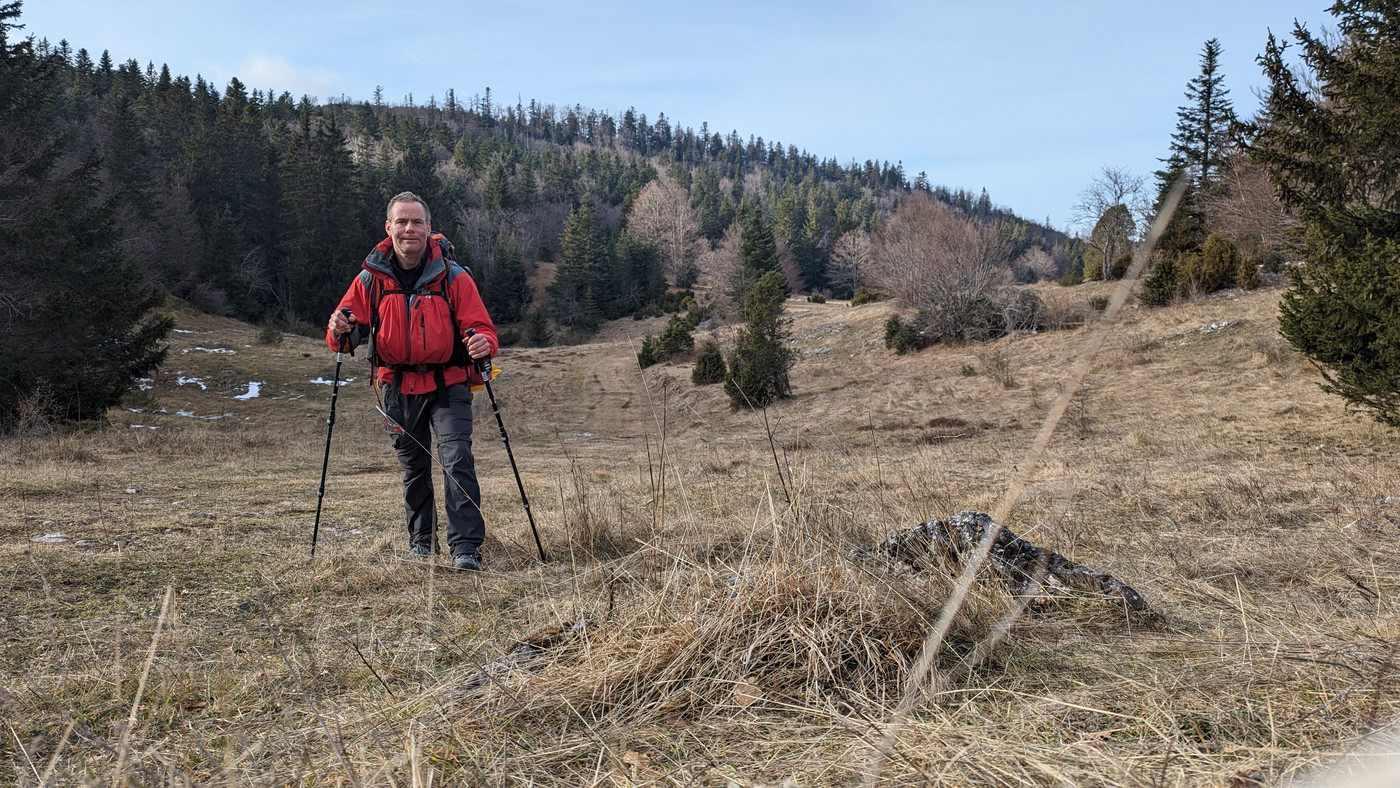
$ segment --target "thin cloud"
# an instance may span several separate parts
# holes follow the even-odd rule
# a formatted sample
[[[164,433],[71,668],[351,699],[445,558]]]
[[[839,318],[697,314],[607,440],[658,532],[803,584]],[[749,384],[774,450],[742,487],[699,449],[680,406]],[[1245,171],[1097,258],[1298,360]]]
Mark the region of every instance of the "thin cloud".
[[[324,69],[302,69],[294,65],[284,56],[259,53],[249,56],[241,62],[239,78],[250,87],[260,87],[280,93],[286,91],[295,96],[309,95],[315,97],[327,97],[337,95],[344,81],[338,73]]]

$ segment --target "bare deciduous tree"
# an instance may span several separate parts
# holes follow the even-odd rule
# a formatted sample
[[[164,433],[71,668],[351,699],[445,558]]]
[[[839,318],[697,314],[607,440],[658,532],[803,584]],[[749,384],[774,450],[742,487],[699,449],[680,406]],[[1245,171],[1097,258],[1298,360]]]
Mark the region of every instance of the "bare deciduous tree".
[[[1031,282],[1055,278],[1058,272],[1054,258],[1042,248],[1037,246],[1033,246],[1027,250],[1011,264],[1018,280]]]
[[[644,187],[632,205],[628,218],[628,227],[637,239],[656,244],[661,253],[665,275],[673,283],[694,280],[695,261],[699,250],[699,227],[695,212],[684,189],[674,183],[654,181]]]
[[[904,199],[879,233],[870,268],[871,279],[908,306],[920,310],[926,330],[934,340],[965,338],[984,322],[988,308],[999,314],[996,299],[1000,286],[1010,281],[1009,245],[998,238],[996,227],[969,223],[948,206],[930,195],[914,194]]]
[[[1135,224],[1128,207],[1120,203],[1108,208],[1095,225],[1086,243],[1087,247],[1084,260],[1084,275],[1086,279],[1112,280],[1115,276],[1114,268],[1116,262],[1122,255],[1132,253],[1132,240]]]
[[[1200,200],[1208,228],[1235,242],[1243,253],[1253,254],[1283,248],[1287,231],[1295,224],[1290,212],[1278,201],[1276,192],[1261,169],[1251,163],[1243,153],[1233,151],[1218,175],[1218,188]]]
[[[858,230],[851,230],[839,237],[832,246],[827,272],[829,282],[836,291],[853,293],[859,287],[865,284],[871,255],[872,246],[869,234]]]
[[[1144,176],[1136,175],[1126,168],[1104,165],[1079,194],[1079,199],[1072,208],[1071,225],[1082,227],[1092,227],[1113,207],[1120,204],[1127,205],[1135,224],[1135,228],[1144,228],[1149,224],[1152,213],[1152,204],[1145,191],[1146,180]]]
[[[721,304],[736,312],[734,305],[728,302],[729,283],[733,280],[735,270],[739,263],[739,243],[741,232],[738,223],[734,223],[728,228],[720,241],[713,250],[703,251],[697,260],[698,274],[698,286],[711,292],[711,302]]]

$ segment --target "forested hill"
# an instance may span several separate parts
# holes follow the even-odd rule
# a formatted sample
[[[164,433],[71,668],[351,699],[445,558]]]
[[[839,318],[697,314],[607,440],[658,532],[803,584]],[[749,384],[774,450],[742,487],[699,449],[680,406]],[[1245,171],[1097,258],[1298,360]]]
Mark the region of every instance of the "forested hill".
[[[841,164],[777,142],[688,126],[629,110],[618,116],[579,107],[497,102],[488,90],[463,102],[449,89],[443,99],[316,103],[232,79],[222,87],[132,60],[120,64],[44,40],[36,30],[29,49],[42,66],[33,89],[72,161],[96,150],[102,198],[110,197],[124,235],[122,250],[153,283],[203,310],[303,329],[320,323],[371,244],[382,238],[382,216],[388,196],[407,189],[426,197],[433,210],[434,228],[447,233],[480,282],[489,304],[503,322],[522,318],[534,294],[524,283],[538,263],[556,261],[563,250],[566,219],[584,202],[595,214],[606,287],[583,295],[581,324],[630,312],[656,297],[659,266],[666,283],[684,285],[695,278],[705,251],[720,242],[744,205],[761,207],[802,288],[844,295],[853,280],[829,272],[830,252],[844,233],[874,231],[904,193],[928,189],[973,217],[1001,222],[1006,238],[1023,249],[1037,244],[1062,255],[1066,237],[994,207],[987,196],[929,186],[922,174],[911,184],[899,164],[870,161]],[[697,242],[672,260],[625,230],[633,202],[652,181],[666,186],[695,221]]]

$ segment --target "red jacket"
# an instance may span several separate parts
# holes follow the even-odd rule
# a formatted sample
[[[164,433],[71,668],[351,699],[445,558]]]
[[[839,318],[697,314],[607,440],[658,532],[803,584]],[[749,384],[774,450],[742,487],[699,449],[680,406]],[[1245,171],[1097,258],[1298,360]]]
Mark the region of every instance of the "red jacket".
[[[471,276],[462,271],[451,279],[448,295],[456,314],[450,314],[448,300],[441,296],[442,281],[448,274],[448,262],[439,243],[440,234],[434,234],[428,245],[431,255],[418,266],[419,278],[413,292],[402,293],[393,271],[393,251],[391,239],[385,238],[371,251],[361,267],[370,275],[355,277],[336,309],[349,308],[356,321],[356,327],[349,337],[351,350],[370,334],[370,295],[365,279],[378,289],[379,326],[374,345],[378,365],[438,365],[452,360],[453,343],[462,341],[466,329],[471,328],[488,339],[493,357],[500,346],[495,328]],[[379,366],[378,375],[380,382],[391,382],[396,375],[401,375],[401,391],[406,394],[421,394],[437,390],[434,370],[402,371]],[[481,379],[478,369],[450,366],[442,370],[447,386],[466,381],[479,386]],[[339,340],[327,329],[327,344],[333,350],[339,350]]]

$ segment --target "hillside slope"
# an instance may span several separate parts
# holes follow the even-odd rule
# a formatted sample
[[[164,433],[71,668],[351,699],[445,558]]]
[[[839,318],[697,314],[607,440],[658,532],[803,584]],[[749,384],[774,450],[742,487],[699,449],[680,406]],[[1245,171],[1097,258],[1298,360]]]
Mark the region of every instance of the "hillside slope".
[[[0,550],[5,556],[4,716],[18,735],[0,744],[0,776],[26,781],[49,765],[61,781],[125,771],[157,784],[188,774],[195,782],[359,784],[489,783],[851,783],[872,767],[886,780],[995,784],[1257,784],[1297,780],[1394,718],[1400,542],[1400,451],[1393,433],[1346,412],[1275,332],[1276,289],[1122,313],[1005,524],[1027,540],[1119,577],[1147,597],[1152,614],[1130,617],[1097,599],[1069,599],[1018,619],[1002,640],[993,631],[1015,600],[996,582],[978,583],[936,663],[943,677],[914,719],[892,725],[903,682],[956,573],[897,574],[849,559],[850,548],[933,517],[998,508],[1093,326],[896,356],[882,346],[891,305],[791,302],[794,397],[762,413],[731,411],[718,386],[692,387],[687,362],[636,369],[635,350],[663,321],[616,321],[586,345],[504,351],[495,390],[551,562],[540,566],[486,396],[476,401],[477,455],[487,517],[486,574],[453,575],[444,562],[406,563],[398,470],[375,412],[363,360],[346,360],[316,559],[308,556],[334,359],[321,343],[296,336],[263,345],[250,325],[181,311],[169,361],[142,395],[98,433],[20,436],[0,446]],[[524,671],[477,674],[520,641],[586,619],[591,624]],[[1063,315],[1108,292],[1091,286],[1041,291]]]

